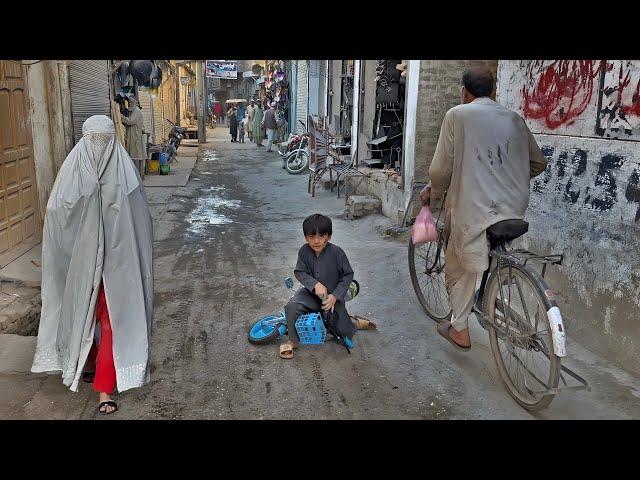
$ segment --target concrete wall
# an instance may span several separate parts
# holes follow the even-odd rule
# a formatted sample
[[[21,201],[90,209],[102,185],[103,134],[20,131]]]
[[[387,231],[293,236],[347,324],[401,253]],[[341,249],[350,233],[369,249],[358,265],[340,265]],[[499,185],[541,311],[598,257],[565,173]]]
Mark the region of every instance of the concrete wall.
[[[640,87],[640,61],[574,61],[566,60],[524,61],[500,61],[497,101],[523,115],[550,163],[546,171],[535,180],[527,219],[531,224],[524,244],[535,251],[565,253],[565,263],[552,271],[550,279],[566,320],[569,340],[578,339],[591,349],[636,372],[640,372],[640,335],[638,331],[640,299],[640,186],[640,101],[636,93]]]
[[[46,210],[47,201],[55,180],[58,169],[73,146],[73,137],[71,117],[71,109],[67,67],[65,62],[54,60],[44,60],[28,67],[29,110],[33,143],[35,170],[39,199],[41,221],[43,221]]]

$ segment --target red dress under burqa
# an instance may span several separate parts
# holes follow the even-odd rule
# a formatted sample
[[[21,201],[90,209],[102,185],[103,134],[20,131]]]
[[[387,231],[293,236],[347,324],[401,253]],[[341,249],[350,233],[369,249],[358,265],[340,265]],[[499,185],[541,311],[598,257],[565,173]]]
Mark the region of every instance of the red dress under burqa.
[[[90,351],[88,361],[95,362],[96,367],[93,387],[95,391],[111,394],[115,390],[116,384],[116,376],[112,346],[112,333],[104,288],[101,283],[96,306],[96,321],[100,322],[100,340],[97,348],[95,341]]]

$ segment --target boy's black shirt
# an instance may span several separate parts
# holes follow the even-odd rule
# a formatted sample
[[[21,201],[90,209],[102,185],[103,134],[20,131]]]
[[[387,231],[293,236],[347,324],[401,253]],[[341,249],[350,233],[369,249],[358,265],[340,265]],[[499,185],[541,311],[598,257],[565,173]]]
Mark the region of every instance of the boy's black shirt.
[[[314,286],[318,282],[322,283],[327,289],[329,293],[334,295],[339,301],[344,302],[344,297],[354,277],[354,273],[351,267],[344,251],[339,247],[329,242],[317,258],[315,253],[308,244],[303,245],[298,252],[298,258],[294,273],[295,277],[303,284],[306,289],[313,293]]]

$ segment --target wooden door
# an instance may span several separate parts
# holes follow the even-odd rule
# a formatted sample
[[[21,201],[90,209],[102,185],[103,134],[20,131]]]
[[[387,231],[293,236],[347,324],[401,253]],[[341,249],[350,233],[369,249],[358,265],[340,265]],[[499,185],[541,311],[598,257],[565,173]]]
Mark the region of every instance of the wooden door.
[[[6,61],[0,61],[0,267],[4,266],[37,244],[41,238],[41,225],[38,209],[38,198],[36,186],[34,160],[28,110],[28,96],[24,68],[19,61]]]

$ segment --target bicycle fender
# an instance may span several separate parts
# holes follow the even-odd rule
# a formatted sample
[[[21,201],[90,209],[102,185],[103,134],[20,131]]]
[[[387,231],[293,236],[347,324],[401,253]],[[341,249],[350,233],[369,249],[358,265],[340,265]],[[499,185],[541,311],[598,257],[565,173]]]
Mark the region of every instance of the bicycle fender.
[[[554,306],[547,311],[547,313],[552,331],[553,351],[559,357],[566,357],[566,352],[565,345],[566,339],[566,335],[561,314],[558,306]]]

